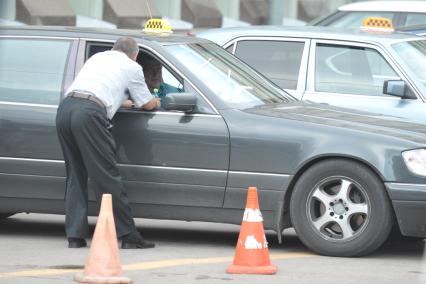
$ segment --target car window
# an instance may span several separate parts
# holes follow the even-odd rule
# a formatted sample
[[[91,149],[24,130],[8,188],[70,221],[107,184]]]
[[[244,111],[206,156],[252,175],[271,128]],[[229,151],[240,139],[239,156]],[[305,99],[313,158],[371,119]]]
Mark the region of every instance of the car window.
[[[232,54],[233,53],[234,45],[236,44],[233,44],[229,46],[225,49]]]
[[[328,24],[328,26],[343,28],[353,28],[357,29],[361,27],[362,25],[363,20],[370,17],[378,17],[387,18],[395,22],[395,20],[396,14],[392,12],[380,12],[364,11],[362,12],[345,12],[345,15]]]
[[[392,45],[392,47],[396,53],[396,54],[401,60],[402,64],[406,65],[406,68],[412,72],[414,79],[420,83],[422,88],[425,89],[426,87],[426,40],[422,40],[412,40],[403,42],[399,42]]]
[[[250,40],[238,42],[235,55],[263,74],[277,85],[284,89],[296,89],[303,52],[304,46],[304,42],[282,41]]]
[[[69,41],[57,40],[17,39],[0,39],[0,101],[27,103],[53,105],[57,105],[59,101],[62,90],[63,79],[68,55],[71,43]]]
[[[232,107],[244,109],[271,103],[281,103],[291,101],[296,101],[293,97],[271,83],[263,76],[249,68],[242,62],[217,45],[210,43],[206,44],[200,43],[195,44],[177,44],[164,46],[181,64],[183,64],[218,98]]]
[[[112,44],[106,43],[105,44],[99,43],[88,43],[86,50],[86,54],[85,58],[86,60],[88,59],[95,54],[101,52],[102,52],[113,49],[112,48]]]
[[[407,13],[406,16],[405,26],[411,26],[422,25],[426,24],[426,13]]]
[[[381,55],[380,53],[375,50],[370,48],[341,46],[324,44],[319,44],[316,49],[315,82],[315,90],[321,92],[343,93],[347,94],[366,95],[371,95],[378,96],[383,95],[383,83],[387,80],[397,80],[400,78],[392,68]]]
[[[138,55],[137,60],[138,64],[142,66],[145,59],[150,59],[151,63],[155,58],[155,61],[161,64],[161,74],[162,82],[158,88],[154,88],[158,91],[158,94],[161,99],[163,103],[164,99],[163,95],[167,95],[168,93],[185,92],[191,92],[197,94],[197,107],[196,112],[211,113],[215,112],[209,108],[208,104],[197,92],[190,88],[190,84],[184,82],[184,80],[178,76],[178,75],[171,71],[170,67],[161,62],[156,56],[145,50],[141,50]],[[103,52],[111,49],[113,45],[112,43],[103,43],[91,42],[87,44],[85,60],[86,60],[95,54],[99,52]],[[147,76],[145,74],[145,80],[147,81],[147,85],[149,85]],[[162,106],[162,110],[164,111],[163,104]],[[152,67],[152,63],[148,65]]]
[[[148,74],[150,66],[152,71],[152,61],[154,61],[161,65],[161,83],[157,94],[161,100],[161,106],[160,110],[165,111],[165,97],[170,93],[179,93],[183,92],[192,93],[197,96],[197,104],[194,113],[214,114],[215,112],[196,90],[192,88],[189,82],[186,81],[177,74],[159,58],[147,51],[142,51],[139,53],[137,61],[142,67],[143,65],[145,78],[148,88],[150,85],[149,80],[152,80],[152,77]],[[151,63],[151,64],[147,63],[147,58]],[[155,72],[150,74],[153,75]],[[145,59],[145,64],[143,63]]]

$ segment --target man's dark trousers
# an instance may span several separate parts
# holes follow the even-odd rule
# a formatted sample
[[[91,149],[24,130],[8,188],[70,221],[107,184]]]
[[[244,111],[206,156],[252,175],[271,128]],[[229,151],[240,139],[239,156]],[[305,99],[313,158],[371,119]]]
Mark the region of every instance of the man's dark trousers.
[[[87,218],[88,208],[88,193],[87,186],[89,177],[94,186],[96,197],[99,203],[102,193],[111,193],[113,200],[113,210],[118,238],[135,231],[135,226],[128,199],[116,163],[116,151],[114,138],[108,129],[109,122],[106,115],[106,110],[95,102],[85,99],[68,97],[63,100],[58,109],[56,120],[58,135],[64,156],[67,175],[65,200],[66,222],[66,233],[68,238],[86,238],[88,234],[88,222]]]

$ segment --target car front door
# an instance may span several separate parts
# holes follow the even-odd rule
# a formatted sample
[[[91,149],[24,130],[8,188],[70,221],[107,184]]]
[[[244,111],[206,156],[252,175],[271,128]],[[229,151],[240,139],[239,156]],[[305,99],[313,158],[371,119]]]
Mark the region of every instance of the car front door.
[[[61,152],[57,137],[55,125],[56,110],[61,96],[67,86],[72,80],[74,72],[72,63],[77,49],[77,42],[71,39],[63,38],[51,38],[11,37],[5,36],[0,38],[0,177],[0,194],[1,210],[12,211],[28,210],[50,212],[56,213],[62,211],[65,185],[65,169]],[[60,203],[49,202],[48,207],[45,200],[56,200]]]
[[[197,94],[197,111],[189,114],[175,111],[147,111],[120,109],[114,117],[112,130],[116,141],[119,167],[131,202],[139,204],[209,207],[222,207],[223,203],[229,164],[229,132],[224,120],[198,89],[176,68],[163,58],[150,49],[149,53],[163,63],[163,78],[165,83],[171,84],[182,91]],[[91,42],[86,47],[96,49],[99,44]],[[140,215],[136,206],[135,214]],[[89,51],[83,54],[94,54]]]
[[[308,70],[307,87],[302,99],[339,106],[417,120],[425,122],[424,113],[424,103],[420,98],[414,99],[402,99],[398,97],[383,94],[383,83],[387,80],[404,80],[409,85],[400,71],[388,56],[372,45],[320,40],[313,40],[311,46]]]

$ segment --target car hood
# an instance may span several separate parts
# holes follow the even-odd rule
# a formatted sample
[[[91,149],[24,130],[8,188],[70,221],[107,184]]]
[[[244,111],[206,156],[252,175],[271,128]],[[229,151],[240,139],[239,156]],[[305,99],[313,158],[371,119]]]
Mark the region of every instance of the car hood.
[[[386,135],[411,141],[416,143],[420,143],[426,145],[426,125],[412,122],[400,118],[378,114],[331,106],[308,102],[295,102],[282,104],[266,105],[244,110],[253,114],[301,121],[324,125],[380,134]]]

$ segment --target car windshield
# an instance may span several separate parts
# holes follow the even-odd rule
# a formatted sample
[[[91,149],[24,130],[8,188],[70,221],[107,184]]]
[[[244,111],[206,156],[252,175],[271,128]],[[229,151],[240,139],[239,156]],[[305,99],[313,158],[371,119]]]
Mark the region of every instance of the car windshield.
[[[417,79],[421,82],[422,88],[426,88],[426,40],[417,40],[415,41],[411,41],[396,43],[392,45],[392,47],[401,60]]]
[[[350,28],[359,29],[362,25],[363,20],[368,18],[371,17],[377,17],[384,18],[393,19],[393,14],[395,13],[389,12],[347,12],[341,17],[337,19],[328,25],[333,27],[342,28]]]
[[[271,103],[278,103],[297,100],[280,89],[261,75],[254,71],[228,52],[215,44],[209,43],[196,44],[178,45],[170,45],[165,47],[196,76],[205,83],[208,88],[217,95],[222,100],[233,107],[241,109],[248,108]]]

